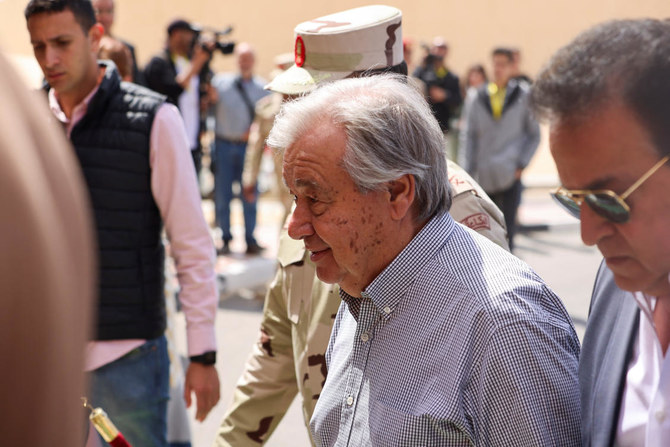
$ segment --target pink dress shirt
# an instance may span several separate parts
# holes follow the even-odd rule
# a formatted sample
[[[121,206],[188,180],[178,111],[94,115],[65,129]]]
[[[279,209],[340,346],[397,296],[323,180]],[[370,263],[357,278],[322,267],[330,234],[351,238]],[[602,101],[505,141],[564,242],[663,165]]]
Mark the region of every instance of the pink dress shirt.
[[[182,118],[176,106],[165,103],[159,107],[155,116],[150,135],[151,186],[154,198],[160,212],[170,244],[170,252],[175,261],[180,288],[179,298],[186,318],[188,354],[190,356],[216,350],[215,319],[218,300],[218,294],[214,269],[215,251],[208,227],[203,215],[195,171],[189,167],[193,164]],[[86,349],[85,371],[92,371],[119,358],[144,343],[147,340],[120,340],[116,341],[90,341]],[[49,105],[54,115],[63,124],[69,138],[74,126],[85,116],[88,104],[97,91],[98,86],[74,109],[70,120],[66,117],[59,104],[54,89],[49,91]]]

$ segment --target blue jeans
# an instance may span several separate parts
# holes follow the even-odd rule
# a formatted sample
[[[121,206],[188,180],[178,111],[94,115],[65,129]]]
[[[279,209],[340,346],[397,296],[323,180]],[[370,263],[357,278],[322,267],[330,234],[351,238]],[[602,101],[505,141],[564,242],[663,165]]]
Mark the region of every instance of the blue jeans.
[[[230,228],[230,203],[233,198],[232,186],[236,181],[241,187],[246,147],[246,143],[235,143],[217,138],[215,142],[215,193],[216,217],[223,234],[221,238],[225,241],[233,240]],[[256,201],[248,202],[241,196],[245,230],[245,237],[247,244],[256,243],[253,235],[256,224]]]
[[[89,376],[90,383],[89,400],[94,407],[101,407],[108,415],[111,420],[132,446],[163,447],[167,446],[167,404],[169,397],[169,363],[166,338],[162,336],[148,342],[117,360],[91,372]]]

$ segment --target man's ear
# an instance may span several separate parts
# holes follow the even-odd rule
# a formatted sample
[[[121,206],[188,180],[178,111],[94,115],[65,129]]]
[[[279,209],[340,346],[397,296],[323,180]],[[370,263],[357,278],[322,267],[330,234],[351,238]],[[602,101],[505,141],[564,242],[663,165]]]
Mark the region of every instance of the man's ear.
[[[97,54],[99,52],[101,39],[104,34],[104,27],[99,23],[95,23],[89,30],[88,34],[89,42],[91,46],[91,50]]]
[[[406,174],[393,181],[388,182],[387,187],[389,194],[389,202],[391,213],[391,217],[395,220],[399,220],[405,217],[413,205],[415,197],[415,179],[413,175],[409,174]]]

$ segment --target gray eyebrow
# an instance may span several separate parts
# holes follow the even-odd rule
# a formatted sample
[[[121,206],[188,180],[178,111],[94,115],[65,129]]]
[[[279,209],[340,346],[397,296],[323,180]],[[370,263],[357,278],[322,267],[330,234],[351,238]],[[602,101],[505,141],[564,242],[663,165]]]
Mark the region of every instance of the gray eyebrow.
[[[295,180],[296,187],[309,188],[319,191],[323,191],[323,187],[319,184],[313,180],[301,179],[300,178]]]

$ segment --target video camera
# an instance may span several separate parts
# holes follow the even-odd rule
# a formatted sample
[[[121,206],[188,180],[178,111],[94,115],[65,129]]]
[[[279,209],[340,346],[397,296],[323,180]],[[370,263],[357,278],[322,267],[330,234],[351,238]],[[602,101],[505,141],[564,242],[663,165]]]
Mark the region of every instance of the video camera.
[[[218,30],[212,27],[202,27],[195,25],[190,26],[196,34],[194,41],[194,44],[200,45],[204,50],[211,53],[217,50],[224,55],[228,55],[234,53],[235,42],[222,39],[233,31],[232,25],[222,30]],[[210,45],[213,41],[213,50]]]

